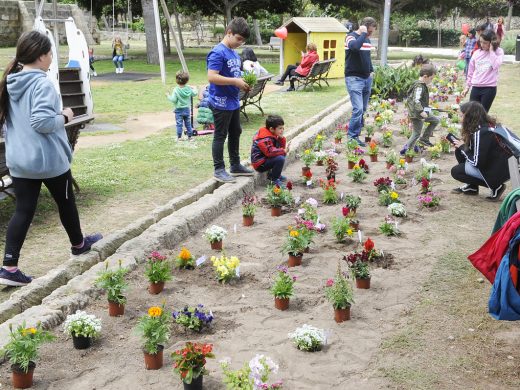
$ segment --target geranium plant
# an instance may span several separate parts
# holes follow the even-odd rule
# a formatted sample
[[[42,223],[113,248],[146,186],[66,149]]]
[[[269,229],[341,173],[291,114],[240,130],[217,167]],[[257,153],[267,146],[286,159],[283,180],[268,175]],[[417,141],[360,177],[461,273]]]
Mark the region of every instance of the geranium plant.
[[[281,299],[286,299],[290,298],[293,294],[293,285],[296,280],[296,276],[291,277],[288,273],[288,267],[278,267],[278,270],[276,278],[270,290],[274,297]]]
[[[301,156],[301,159],[306,167],[310,167],[316,160],[316,156],[314,152],[312,150],[308,149],[306,149]]]
[[[320,179],[320,184],[323,190],[323,203],[326,204],[334,204],[338,203],[339,197],[336,190],[336,183],[334,179],[326,180]]]
[[[206,229],[204,236],[210,243],[212,243],[223,241],[226,238],[227,234],[227,230],[221,227],[216,225],[213,225]]]
[[[43,343],[52,341],[56,338],[49,332],[42,329],[39,322],[36,327],[31,327],[27,328],[25,321],[23,324],[18,326],[14,331],[12,324],[9,324],[9,341],[2,350],[3,355],[8,359],[10,363],[16,366],[22,371],[27,373],[31,362],[34,362],[38,356],[38,350]]]
[[[245,195],[242,202],[242,212],[243,216],[249,216],[251,217],[255,215],[257,201],[255,196]]]
[[[85,313],[87,312],[78,310],[73,314],[69,314],[66,318],[63,327],[64,333],[70,336],[79,337],[95,338],[100,334],[101,330],[101,320],[94,315]]]
[[[202,375],[208,374],[208,371],[205,369],[206,359],[215,357],[212,351],[213,346],[210,344],[195,343],[187,342],[184,348],[174,351],[171,356],[174,362],[173,366],[174,372],[178,374],[184,383],[189,384],[195,379]]]
[[[325,288],[325,294],[327,298],[332,304],[334,309],[345,309],[350,307],[354,301],[353,292],[352,288],[350,284],[341,271],[340,263],[338,261],[338,266],[335,277],[334,279],[328,279]]]
[[[427,192],[427,193],[418,197],[420,206],[427,208],[437,207],[440,203],[441,198],[440,197],[437,193],[431,192]]]
[[[143,348],[146,353],[151,354],[157,354],[159,351],[159,346],[164,344],[169,338],[170,334],[171,318],[169,314],[164,310],[164,306],[161,307],[157,306],[149,307],[147,314],[146,314],[139,318],[136,330],[141,336],[143,343]]]
[[[316,157],[316,161],[320,164],[317,165],[323,165],[323,163],[326,159],[327,157],[327,153],[324,151],[320,150],[315,152]]]
[[[155,283],[168,281],[172,279],[171,270],[172,267],[170,261],[166,258],[168,257],[161,255],[158,251],[154,251],[147,257],[147,261],[145,267],[145,275],[150,283]]]
[[[201,303],[196,306],[186,306],[181,310],[173,312],[173,318],[176,323],[181,325],[189,329],[199,332],[205,327],[209,327],[214,319],[213,313],[209,310],[205,309]]]
[[[294,332],[288,334],[288,336],[293,342],[300,350],[312,352],[321,350],[327,341],[326,335],[324,330],[314,327],[310,325],[304,324],[302,327],[296,328]]]
[[[107,297],[108,301],[116,303],[121,305],[126,303],[126,298],[123,294],[124,291],[128,286],[125,280],[125,276],[129,271],[127,268],[123,268],[121,260],[119,260],[119,265],[118,269],[108,269],[108,261],[105,262],[105,270],[99,273],[98,277],[95,281],[96,286],[104,289],[107,293]]]
[[[229,257],[229,258],[224,255],[220,257],[212,256],[210,260],[214,266],[218,281],[222,283],[226,283],[234,279],[239,278],[240,275],[239,272],[240,261],[239,261],[238,257],[234,256]]]
[[[301,234],[300,229],[294,229],[293,227],[289,227],[288,234],[284,243],[281,250],[285,254],[289,254],[295,256],[301,255],[304,251],[310,244],[304,234]]]
[[[283,382],[279,380],[273,383],[269,384],[269,376],[278,372],[278,366],[273,360],[266,356],[262,355],[257,355],[248,362],[250,363],[245,363],[242,369],[236,370],[231,370],[229,361],[224,360],[220,362],[223,373],[223,382],[225,383],[228,390],[268,390],[281,389],[283,386]]]
[[[350,269],[353,277],[356,279],[369,279],[371,275],[370,272],[369,264],[366,262],[359,259],[356,259],[356,261],[352,263],[349,264]]]
[[[180,252],[177,257],[175,263],[177,268],[182,269],[194,269],[196,264],[195,259],[191,253],[187,248],[183,247],[182,247]]]

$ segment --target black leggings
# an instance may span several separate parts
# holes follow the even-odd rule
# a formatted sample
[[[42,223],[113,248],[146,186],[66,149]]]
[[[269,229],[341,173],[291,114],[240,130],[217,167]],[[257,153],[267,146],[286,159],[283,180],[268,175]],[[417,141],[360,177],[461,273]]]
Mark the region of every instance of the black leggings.
[[[464,162],[454,166],[451,170],[451,174],[454,179],[463,183],[476,187],[480,186],[484,187],[488,187],[484,181],[473,176],[467,175],[465,171],[465,164]]]
[[[297,66],[293,65],[288,65],[284,73],[280,79],[280,81],[284,82],[287,77],[297,76],[301,76],[300,74],[296,72]],[[294,88],[294,81],[293,79],[292,81],[290,77],[290,81],[291,88]]]
[[[59,211],[60,219],[69,237],[72,246],[81,244],[83,240],[83,235],[81,230],[79,216],[72,187],[72,176],[70,170],[65,173],[57,177],[45,179],[29,179],[12,177],[16,201],[16,206],[14,215],[10,220],[7,228],[5,249],[3,266],[17,266],[20,252],[36,210],[37,203],[41,188],[42,183],[46,186],[57,204]]]
[[[475,101],[481,103],[484,108],[488,113],[490,109],[496,95],[497,91],[497,86],[494,87],[472,87],[470,95],[470,101]]]

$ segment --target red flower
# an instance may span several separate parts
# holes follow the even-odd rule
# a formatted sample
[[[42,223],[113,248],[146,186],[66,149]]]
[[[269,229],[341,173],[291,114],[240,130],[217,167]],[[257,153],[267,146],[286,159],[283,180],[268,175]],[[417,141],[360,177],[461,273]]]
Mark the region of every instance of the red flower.
[[[304,175],[307,179],[311,179],[312,177],[312,172],[310,171],[306,171]]]
[[[423,177],[421,180],[421,184],[423,188],[428,188],[430,183],[427,179]]]
[[[366,164],[366,163],[364,159],[360,159],[358,163],[358,164],[362,169]]]
[[[364,244],[364,246],[365,250],[369,252],[374,249],[375,243],[369,238],[368,237]]]
[[[332,279],[328,279],[326,283],[326,286],[329,287],[333,286],[334,282],[334,280]]]
[[[291,181],[287,181],[286,186],[286,187],[289,191],[292,190],[293,186],[292,182]]]
[[[342,213],[345,218],[350,212],[350,209],[347,207],[342,207]]]

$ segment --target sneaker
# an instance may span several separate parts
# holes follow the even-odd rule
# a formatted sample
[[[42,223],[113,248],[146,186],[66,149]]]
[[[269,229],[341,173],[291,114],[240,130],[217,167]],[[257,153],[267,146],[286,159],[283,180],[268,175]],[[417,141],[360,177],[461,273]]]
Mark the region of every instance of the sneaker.
[[[432,147],[435,145],[431,143],[432,142],[421,140],[420,140],[416,143],[421,144],[424,146]]]
[[[287,177],[286,177],[282,175],[280,175],[279,180],[283,182],[287,182]]]
[[[407,150],[407,149],[406,145],[404,148],[400,150],[399,154],[402,156],[404,156]]]
[[[22,271],[18,270],[14,272],[10,272],[3,268],[0,268],[0,284],[11,286],[24,286],[28,284],[32,281],[32,277],[25,275]]]
[[[355,139],[359,146],[362,147],[366,147],[366,143],[360,140],[359,137],[355,137],[352,139]]]
[[[284,84],[284,82],[280,80],[279,80],[275,82],[275,85],[278,85],[283,86]]]
[[[499,201],[501,196],[505,191],[506,190],[506,186],[504,183],[497,188],[493,190],[491,190],[491,195],[485,198],[489,199],[487,200],[495,201]]]
[[[291,87],[289,87],[286,91],[286,92],[295,91],[295,88]]]
[[[87,252],[91,250],[91,246],[95,243],[103,238],[103,236],[99,233],[94,233],[96,234],[89,235],[84,237],[83,245],[81,248],[71,247],[71,251],[73,255],[80,255]]]
[[[232,183],[236,182],[236,179],[232,176],[228,174],[224,168],[220,169],[215,170],[214,174],[214,178],[218,181],[224,183]]]
[[[467,184],[466,185],[453,189],[452,192],[457,194],[472,195],[478,195],[479,191],[479,190],[478,186],[474,186]]]
[[[191,142],[195,141],[196,140],[192,137],[188,137],[188,141]]]
[[[97,73],[95,70],[93,73],[94,78],[95,77],[97,77]]]
[[[254,175],[254,171],[243,166],[244,165],[239,164],[238,166],[232,166],[230,170],[231,175],[234,176],[252,176]]]
[[[123,73],[124,72],[124,68],[120,68],[120,73]]]

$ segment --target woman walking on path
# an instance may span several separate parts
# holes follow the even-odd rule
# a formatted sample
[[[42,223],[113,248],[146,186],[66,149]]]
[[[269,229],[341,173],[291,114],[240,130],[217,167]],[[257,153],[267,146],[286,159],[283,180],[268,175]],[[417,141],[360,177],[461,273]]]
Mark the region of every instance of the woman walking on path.
[[[462,93],[462,97],[465,97],[471,88],[470,101],[476,101],[482,104],[488,113],[496,95],[499,73],[499,69],[503,61],[504,51],[500,48],[495,32],[491,30],[486,30],[479,36],[481,48],[472,55],[469,65],[465,88]]]
[[[504,23],[504,19],[503,17],[499,17],[497,23],[494,27],[494,30],[497,35],[498,42],[500,43],[503,39],[505,36],[506,31],[505,28]]]
[[[52,61],[51,43],[47,36],[37,31],[25,33],[18,39],[16,57],[7,67],[0,83],[0,128],[5,124],[6,163],[12,178],[16,200],[15,212],[9,223],[7,228],[3,266],[0,270],[0,284],[15,286],[22,286],[31,282],[32,278],[18,269],[20,253],[35,212],[42,182],[46,186],[57,204],[61,222],[70,238],[72,255],[78,255],[84,253],[91,249],[91,245],[103,237],[99,234],[84,237],[81,230],[79,217],[72,188],[72,179],[70,165],[72,154],[64,125],[74,117],[73,111],[69,108],[60,109],[60,98],[47,74]]]

